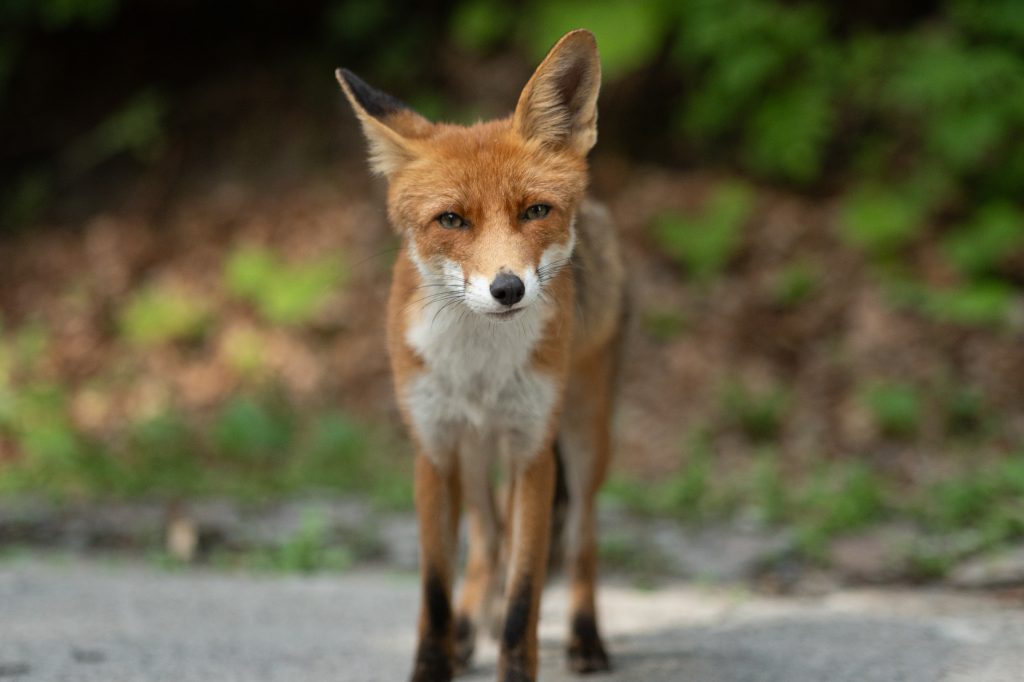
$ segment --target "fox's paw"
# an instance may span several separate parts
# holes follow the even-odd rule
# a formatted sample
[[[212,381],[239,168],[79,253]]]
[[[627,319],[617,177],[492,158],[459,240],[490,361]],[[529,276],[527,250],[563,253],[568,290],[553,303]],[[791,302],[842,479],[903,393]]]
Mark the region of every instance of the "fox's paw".
[[[441,647],[427,644],[419,647],[416,657],[413,671],[410,678],[410,682],[451,682],[453,675],[453,668],[451,659]]]
[[[451,663],[447,661],[422,661],[418,660],[415,665],[413,672],[410,678],[410,682],[451,682],[453,676]]]
[[[567,652],[570,669],[575,673],[580,674],[607,671],[611,669],[610,660],[597,629],[596,622],[593,616],[588,614],[576,615],[573,621],[570,642]]]
[[[467,673],[470,668],[475,650],[476,636],[476,628],[472,620],[466,614],[460,614],[456,620],[455,637],[455,674]]]

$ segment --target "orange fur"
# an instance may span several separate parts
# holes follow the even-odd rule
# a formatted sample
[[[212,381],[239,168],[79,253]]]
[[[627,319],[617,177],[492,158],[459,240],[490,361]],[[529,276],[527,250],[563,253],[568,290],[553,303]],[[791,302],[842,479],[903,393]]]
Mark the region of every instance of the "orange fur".
[[[584,199],[587,182],[586,155],[595,142],[600,68],[592,34],[576,30],[559,41],[528,82],[511,117],[468,127],[431,123],[342,70],[337,76],[369,140],[371,167],[388,178],[388,215],[404,246],[396,261],[388,310],[388,346],[400,411],[416,446],[416,501],[420,530],[423,595],[413,682],[449,680],[457,666],[468,664],[476,629],[499,582],[501,560],[507,560],[499,678],[508,682],[534,681],[537,669],[537,619],[548,554],[557,440],[570,487],[568,562],[572,587],[573,619],[569,650],[571,667],[582,672],[607,668],[607,658],[597,630],[594,591],[596,564],[594,500],[609,460],[612,385],[622,318],[624,273],[613,229],[604,211]],[[470,511],[469,571],[456,618],[451,609],[454,545],[461,503]],[[507,458],[509,499],[505,520],[500,519],[489,486],[490,459],[499,453]],[[518,277],[522,299],[503,303],[494,290],[500,277]],[[440,217],[453,213],[459,220],[446,227]]]

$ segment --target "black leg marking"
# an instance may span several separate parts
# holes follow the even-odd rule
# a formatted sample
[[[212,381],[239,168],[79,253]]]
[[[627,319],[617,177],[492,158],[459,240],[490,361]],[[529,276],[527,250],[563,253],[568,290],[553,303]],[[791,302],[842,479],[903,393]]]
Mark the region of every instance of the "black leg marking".
[[[573,617],[568,653],[570,669],[577,673],[589,673],[610,670],[611,666],[609,658],[598,632],[596,620],[593,614],[585,613],[578,613]]]
[[[502,644],[508,652],[514,651],[520,647],[524,640],[529,622],[533,589],[530,575],[525,575],[520,585],[514,593],[508,605],[502,639]]]
[[[455,634],[456,665],[458,671],[465,671],[469,669],[475,649],[476,629],[471,619],[465,614],[460,614],[456,619]]]
[[[414,669],[411,678],[412,682],[449,682],[453,675],[453,667],[447,643],[450,634],[449,630],[452,622],[450,602],[444,582],[436,573],[429,573],[425,585],[426,622],[427,627],[417,648]]]
[[[420,642],[417,650],[414,668],[411,678],[411,682],[450,682],[453,676],[452,662],[439,641],[431,636]]]
[[[450,602],[444,582],[436,574],[430,573],[425,586],[428,625],[431,633],[442,636],[447,630],[451,622],[451,611]]]

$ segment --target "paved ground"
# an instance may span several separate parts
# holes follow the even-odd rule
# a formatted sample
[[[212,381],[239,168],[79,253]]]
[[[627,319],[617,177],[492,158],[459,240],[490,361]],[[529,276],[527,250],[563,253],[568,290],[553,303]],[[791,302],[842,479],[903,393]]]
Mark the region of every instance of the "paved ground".
[[[168,572],[145,566],[69,561],[63,564],[23,558],[0,563],[0,679],[55,682],[231,682],[365,682],[405,680],[410,657],[417,591],[410,575],[360,573],[315,577],[267,577],[201,572]],[[755,598],[736,592],[683,586],[651,592],[611,586],[604,593],[603,610],[618,671],[594,681],[692,682],[1019,682],[1024,679],[1024,609],[974,597],[947,593],[857,591],[811,600]],[[543,681],[568,680],[561,657],[565,611],[565,591],[554,585],[546,595],[542,626]],[[466,682],[492,678],[495,650],[488,644],[477,670]]]

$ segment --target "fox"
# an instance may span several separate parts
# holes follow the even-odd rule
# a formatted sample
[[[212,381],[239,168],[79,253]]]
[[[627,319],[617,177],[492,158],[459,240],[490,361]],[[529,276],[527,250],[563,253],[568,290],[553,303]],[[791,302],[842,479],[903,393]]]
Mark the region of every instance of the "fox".
[[[610,669],[610,660],[599,630],[596,606],[597,567],[595,498],[610,463],[613,400],[626,308],[626,274],[615,229],[607,209],[587,196],[588,154],[597,141],[597,103],[602,73],[595,36],[583,28],[564,34],[526,82],[511,116],[468,126],[431,122],[391,95],[373,88],[346,68],[335,75],[366,137],[370,169],[387,180],[387,217],[400,238],[387,308],[387,343],[397,404],[414,448],[414,496],[419,538],[420,603],[412,682],[444,682],[470,667],[478,633],[489,623],[499,642],[498,679],[507,682],[534,681],[538,670],[538,614],[548,566],[557,489],[567,493],[562,528],[570,594],[568,661],[573,672],[586,673]],[[462,508],[468,519],[466,571],[458,602],[452,600]],[[506,471],[502,496],[491,483],[496,468]]]

